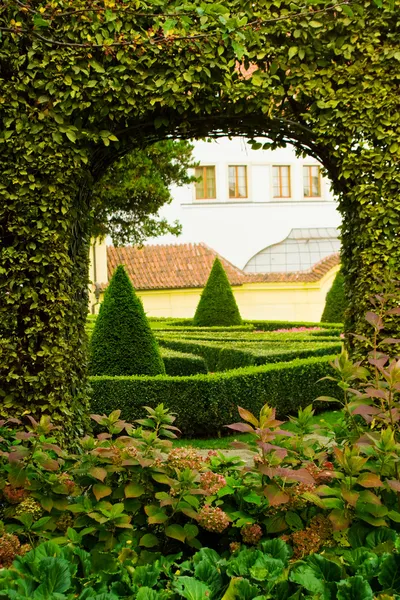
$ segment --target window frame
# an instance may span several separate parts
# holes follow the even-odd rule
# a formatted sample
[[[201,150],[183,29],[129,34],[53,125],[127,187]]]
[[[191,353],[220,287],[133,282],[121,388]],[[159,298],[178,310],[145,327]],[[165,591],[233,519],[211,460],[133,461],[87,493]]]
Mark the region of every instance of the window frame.
[[[281,199],[286,199],[284,200],[292,199],[292,185],[291,168],[291,164],[272,164],[272,200]],[[275,197],[274,190],[274,170],[275,168],[279,169],[279,192],[282,193],[282,177],[281,170],[283,167],[288,168],[289,180],[289,195],[276,195]]]
[[[249,193],[248,170],[248,165],[242,164],[236,165],[228,164],[228,197],[229,201],[231,200],[246,201],[249,199]],[[238,170],[241,166],[245,171],[245,196],[239,196],[238,194],[239,190],[239,186],[238,179],[239,181]],[[235,169],[235,195],[233,196],[230,195],[230,174],[229,170],[232,168]]]
[[[202,180],[203,184],[203,190],[204,198],[197,198],[197,181],[194,185],[194,198],[196,202],[213,201],[217,200],[217,180],[216,165],[212,164],[207,165],[200,165],[195,168],[195,177],[197,178],[196,172],[199,168],[203,170]],[[214,193],[213,197],[208,197],[207,192],[207,178],[205,175],[211,167],[214,171]]]
[[[322,199],[322,186],[321,169],[320,165],[316,164],[308,164],[303,166],[303,197],[309,199]],[[312,179],[312,168],[318,168],[318,194],[316,195],[313,194]],[[305,195],[304,184],[304,169],[308,169],[308,182],[310,193],[310,195]]]

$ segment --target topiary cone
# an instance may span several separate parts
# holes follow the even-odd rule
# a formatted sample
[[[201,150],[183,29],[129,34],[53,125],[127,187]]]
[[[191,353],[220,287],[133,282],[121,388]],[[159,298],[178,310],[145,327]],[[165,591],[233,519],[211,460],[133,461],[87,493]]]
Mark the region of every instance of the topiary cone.
[[[197,326],[230,326],[241,325],[242,321],[239,310],[228,279],[220,260],[216,258],[205,287],[201,295],[193,320],[193,324]]]
[[[90,374],[95,375],[125,376],[132,375],[153,375],[164,374],[165,370],[158,346],[145,314],[142,304],[136,294],[129,278],[123,266],[119,264],[105,292],[90,342]]]
[[[344,323],[344,315],[346,307],[346,301],[344,287],[344,278],[340,270],[334,280],[331,288],[327,294],[325,306],[321,319],[321,323]]]

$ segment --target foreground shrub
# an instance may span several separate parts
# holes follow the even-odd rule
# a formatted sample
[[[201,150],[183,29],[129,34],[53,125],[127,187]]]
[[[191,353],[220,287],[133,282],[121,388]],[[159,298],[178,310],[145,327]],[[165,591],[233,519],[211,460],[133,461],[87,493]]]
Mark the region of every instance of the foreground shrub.
[[[116,270],[106,290],[94,328],[90,343],[90,373],[94,375],[132,375],[136,374],[155,375],[166,372],[164,366],[157,343],[146,317],[143,307],[135,292],[124,267],[120,265]]]
[[[322,323],[334,323],[343,322],[346,306],[346,301],[344,289],[344,277],[340,270],[334,280],[331,288],[327,293],[325,305],[321,320]]]
[[[198,326],[235,326],[242,324],[240,313],[227,276],[219,259],[216,257],[210,275],[201,295],[193,320],[193,325]]]
[[[123,598],[134,600],[201,600],[209,598],[213,600],[253,600],[257,599],[284,600],[335,598],[339,600],[387,600],[397,597],[400,587],[397,573],[400,568],[399,537],[393,530],[392,552],[370,546],[347,549],[340,562],[333,557],[314,554],[301,561],[291,561],[291,548],[279,539],[263,541],[255,547],[238,546],[222,556],[210,548],[203,548],[190,559],[183,562],[178,555],[163,557],[159,555],[141,565],[136,554],[125,550],[103,556],[87,552],[74,545],[62,548],[48,541],[15,562],[12,569],[0,573],[0,598],[24,600],[28,598],[49,598],[87,600],[119,600]]]

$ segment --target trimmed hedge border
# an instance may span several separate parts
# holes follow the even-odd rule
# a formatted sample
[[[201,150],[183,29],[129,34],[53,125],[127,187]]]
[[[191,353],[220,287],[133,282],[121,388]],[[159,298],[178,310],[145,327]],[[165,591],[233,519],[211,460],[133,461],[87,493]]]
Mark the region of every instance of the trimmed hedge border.
[[[107,414],[116,409],[121,409],[121,418],[130,421],[146,416],[143,406],[154,407],[162,403],[178,416],[176,423],[185,437],[202,436],[215,436],[222,432],[224,426],[237,420],[237,406],[239,405],[257,414],[265,402],[277,408],[277,412],[280,417],[295,413],[300,407],[304,407],[313,402],[319,395],[337,395],[337,389],[334,383],[328,380],[318,381],[322,378],[331,373],[330,363],[335,356],[301,358],[288,363],[278,363],[255,367],[248,367],[226,372],[188,377],[148,376],[114,377],[101,376],[89,378],[92,388],[91,409],[94,413]]]
[[[161,355],[165,366],[166,374],[169,376],[187,376],[199,374],[207,374],[207,367],[204,358],[193,354],[180,352],[164,347],[160,347]]]

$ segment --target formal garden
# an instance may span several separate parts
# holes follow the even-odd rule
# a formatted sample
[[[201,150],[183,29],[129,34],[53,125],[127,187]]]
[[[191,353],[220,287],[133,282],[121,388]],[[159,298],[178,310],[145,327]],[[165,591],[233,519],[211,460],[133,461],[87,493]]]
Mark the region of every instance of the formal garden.
[[[400,414],[399,263],[400,120],[398,0],[377,0],[284,2],[233,0],[2,0],[0,10],[0,598],[15,600],[180,600],[303,600],[389,600],[400,598]],[[148,320],[121,265],[107,288],[99,316],[88,318],[88,267],[91,235],[110,235],[123,244],[141,242],[149,234],[171,230],[154,216],[167,200],[170,182],[187,183],[191,139],[242,135],[255,148],[276,149],[291,143],[299,156],[310,155],[329,177],[343,219],[341,268],[321,323],[250,322],[242,320],[218,263],[192,320]],[[138,184],[133,194],[115,193],[108,185],[128,171]],[[334,316],[343,299],[344,288],[345,319],[343,325]],[[221,452],[230,441],[237,455]]]
[[[351,360],[342,346],[342,323],[243,322],[221,262],[216,259],[193,319],[148,319],[123,266],[118,267],[105,293],[98,316],[88,317],[90,392],[92,430],[78,442],[66,443],[48,417],[2,420],[1,424],[1,477],[0,598],[95,598],[102,600],[125,598],[247,599],[328,598],[350,599],[397,598],[400,591],[400,527],[398,457],[398,394],[400,387],[400,367],[382,352],[376,335],[384,328],[384,319],[400,313],[399,309],[387,309],[385,297],[375,298],[377,311],[365,315],[371,330],[369,368]],[[333,312],[340,295],[334,285],[324,313]],[[196,438],[214,438],[209,451],[198,449]],[[224,439],[228,433],[233,454],[224,454]],[[399,340],[385,339],[382,344],[395,345]]]

